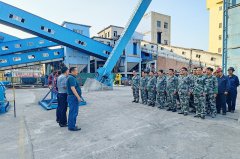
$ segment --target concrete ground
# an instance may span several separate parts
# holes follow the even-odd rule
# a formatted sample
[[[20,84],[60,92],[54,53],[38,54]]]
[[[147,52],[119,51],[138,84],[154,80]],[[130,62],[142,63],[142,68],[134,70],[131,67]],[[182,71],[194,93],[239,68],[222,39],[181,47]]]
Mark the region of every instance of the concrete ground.
[[[185,117],[176,113],[169,112],[146,106],[139,104],[131,103],[132,100],[130,87],[118,87],[112,91],[83,93],[89,105],[80,108],[79,116],[77,121],[82,130],[79,132],[70,132],[65,128],[60,128],[55,121],[55,110],[49,111],[45,111],[37,104],[47,91],[47,89],[22,89],[16,90],[17,118],[13,118],[13,108],[7,113],[0,116],[0,159],[240,159],[240,125],[237,120],[239,116],[239,111],[233,115],[229,113],[227,117],[219,115],[214,120],[208,116],[206,120],[196,119],[192,115]],[[8,90],[8,97],[12,98],[11,90]]]

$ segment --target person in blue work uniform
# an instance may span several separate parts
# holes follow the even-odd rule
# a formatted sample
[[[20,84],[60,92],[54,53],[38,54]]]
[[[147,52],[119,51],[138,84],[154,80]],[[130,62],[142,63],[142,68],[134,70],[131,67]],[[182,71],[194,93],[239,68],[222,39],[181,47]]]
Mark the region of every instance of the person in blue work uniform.
[[[219,68],[216,70],[216,74],[218,81],[218,94],[216,98],[216,104],[217,110],[217,114],[221,114],[220,113],[222,109],[222,115],[226,115],[226,98],[228,94],[229,90],[228,79],[228,77],[224,75],[221,68]]]
[[[67,86],[66,88],[67,79],[69,72],[68,68],[67,67],[63,67],[61,70],[61,74],[57,79],[57,84],[58,92],[57,96],[58,106],[56,110],[57,114],[57,116],[60,128],[61,127],[67,127],[67,116],[66,114],[68,105],[67,100]]]
[[[237,88],[239,85],[239,80],[237,76],[233,74],[235,70],[233,67],[230,67],[228,70],[228,78],[229,86],[229,90],[228,94],[229,93],[227,97],[228,111],[232,113],[234,113],[236,105],[237,92]]]
[[[81,102],[81,89],[77,81],[77,80],[76,76],[78,75],[78,71],[76,67],[72,67],[69,69],[69,73],[70,73],[67,80],[67,93],[68,95],[67,100],[69,107],[68,125],[68,130],[71,131],[78,131],[82,129],[76,126],[76,122],[78,114],[79,106],[79,102]]]

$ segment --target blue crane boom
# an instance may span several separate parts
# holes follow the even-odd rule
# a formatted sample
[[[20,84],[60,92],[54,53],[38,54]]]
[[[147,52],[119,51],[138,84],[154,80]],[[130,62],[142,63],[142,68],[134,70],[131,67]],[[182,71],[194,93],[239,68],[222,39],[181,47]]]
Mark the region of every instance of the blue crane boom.
[[[111,53],[104,66],[103,67],[98,69],[96,79],[102,83],[108,86],[112,86],[112,80],[111,73],[113,69],[120,57],[124,49],[131,38],[141,20],[150,4],[152,0],[140,0],[137,6],[129,20],[121,36]]]
[[[68,47],[73,49],[78,50],[96,57],[103,59],[107,59],[109,54],[112,50],[112,47],[109,46],[94,40],[90,38],[77,33],[73,31],[56,24],[47,20],[25,11],[10,5],[3,2],[0,2],[0,23],[19,29],[29,33],[43,38]]]
[[[49,49],[41,51],[16,54],[12,54],[8,55],[0,56],[0,70],[3,70],[15,68],[38,64],[47,63],[55,61],[62,61],[64,57],[64,51],[61,47],[61,49]]]
[[[10,41],[0,43],[0,55],[12,54],[13,53],[29,51],[34,50],[38,50],[44,48],[57,46],[58,44],[51,41],[46,40],[39,37],[36,37],[32,38],[22,39]]]

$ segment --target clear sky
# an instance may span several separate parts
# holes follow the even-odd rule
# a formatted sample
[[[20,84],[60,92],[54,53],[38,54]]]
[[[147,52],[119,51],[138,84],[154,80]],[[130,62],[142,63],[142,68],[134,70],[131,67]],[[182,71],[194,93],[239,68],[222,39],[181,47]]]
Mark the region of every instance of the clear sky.
[[[105,27],[111,24],[121,26],[125,26],[136,5],[139,0],[1,0],[4,2],[25,10],[61,25],[63,21],[67,21],[84,24],[92,26],[91,31],[91,36],[96,35],[96,33]],[[206,8],[206,0],[153,0],[151,5],[148,11],[154,11],[169,15],[172,17],[172,45],[207,50],[208,48],[208,23],[209,25],[208,16],[209,14]],[[6,26],[0,25],[0,31],[22,38],[32,37],[32,35],[26,34],[18,30],[12,29]]]

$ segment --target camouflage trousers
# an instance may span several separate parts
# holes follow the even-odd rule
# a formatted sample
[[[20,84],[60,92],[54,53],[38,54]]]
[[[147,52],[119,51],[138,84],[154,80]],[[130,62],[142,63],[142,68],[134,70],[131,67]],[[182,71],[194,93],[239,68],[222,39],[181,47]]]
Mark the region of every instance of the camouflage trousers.
[[[133,90],[133,97],[135,101],[139,101],[139,90],[140,89],[136,88],[131,89]]]
[[[147,90],[142,89],[141,91],[140,89],[142,102],[144,104],[147,104],[148,100],[148,95]]]
[[[174,91],[168,91],[167,94],[167,100],[166,104],[169,108],[173,110],[176,109],[177,109],[177,102],[176,104],[177,97],[174,93]]]
[[[216,115],[217,111],[216,110],[216,97],[215,99],[214,94],[207,94],[206,97],[206,111],[208,114],[212,114]]]
[[[186,113],[190,112],[189,111],[189,105],[190,97],[188,93],[186,92],[179,92],[179,96],[181,109],[181,112]]]
[[[165,98],[166,100],[165,96],[165,92],[157,92],[156,98],[158,105],[159,103],[159,108],[164,108],[165,104]]]
[[[194,105],[196,105],[196,115],[198,115],[205,116],[205,112],[206,98],[204,95],[198,94],[194,94]]]
[[[148,104],[155,104],[156,98],[156,92],[154,91],[148,91]]]
[[[196,110],[196,106],[194,102],[194,95],[192,94],[190,95],[189,108],[193,110],[191,111],[195,111]]]

